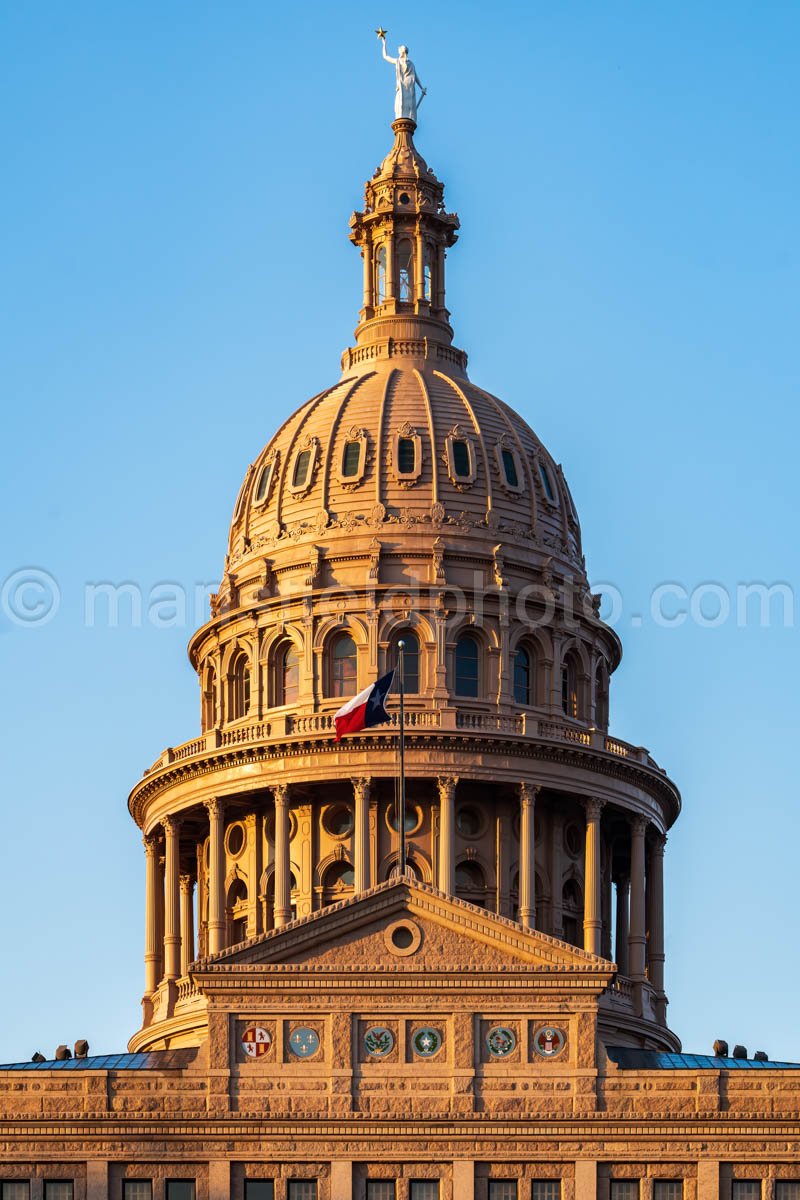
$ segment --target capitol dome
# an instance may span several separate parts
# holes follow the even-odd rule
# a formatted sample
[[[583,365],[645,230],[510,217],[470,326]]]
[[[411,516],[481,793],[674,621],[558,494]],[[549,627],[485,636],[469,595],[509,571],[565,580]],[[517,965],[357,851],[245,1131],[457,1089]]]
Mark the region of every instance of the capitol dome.
[[[413,145],[414,121],[394,120],[394,146],[366,186],[364,209],[350,218],[350,237],[363,257],[362,303],[353,346],[343,352],[341,379],[296,409],[251,463],[235,504],[222,580],[211,600],[211,618],[192,637],[188,652],[200,683],[200,735],[165,750],[133,789],[128,805],[145,838],[147,873],[144,1021],[130,1045],[135,1050],[198,1044],[207,1036],[206,1000],[193,984],[191,964],[384,885],[398,874],[606,962],[617,961],[618,979],[601,1001],[600,1032],[616,1045],[674,1049],[679,1043],[665,1021],[662,883],[665,835],[681,808],[677,789],[645,749],[609,734],[609,683],[622,655],[618,636],[601,619],[586,577],[578,519],[562,470],[519,414],[468,379],[466,354],[454,345],[445,291],[446,252],[457,240],[458,218],[445,210],[443,187]],[[389,699],[390,722],[335,741],[334,715],[341,706],[395,667],[401,640],[405,648],[405,817],[399,803],[397,694]]]

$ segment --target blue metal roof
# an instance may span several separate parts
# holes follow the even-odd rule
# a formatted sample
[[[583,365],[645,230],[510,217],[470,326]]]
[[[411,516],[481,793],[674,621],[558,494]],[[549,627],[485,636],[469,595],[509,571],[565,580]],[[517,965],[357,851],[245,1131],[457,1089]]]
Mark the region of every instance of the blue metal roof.
[[[180,1069],[190,1064],[196,1056],[197,1052],[196,1048],[183,1048],[172,1050],[156,1051],[69,1058],[64,1060],[47,1060],[43,1062],[34,1062],[30,1061],[0,1065],[0,1071],[61,1070],[107,1070]]]
[[[664,1052],[635,1048],[606,1046],[609,1059],[622,1069],[665,1070],[691,1070],[793,1069],[800,1070],[800,1064],[796,1063],[772,1061],[758,1061],[753,1059]]]

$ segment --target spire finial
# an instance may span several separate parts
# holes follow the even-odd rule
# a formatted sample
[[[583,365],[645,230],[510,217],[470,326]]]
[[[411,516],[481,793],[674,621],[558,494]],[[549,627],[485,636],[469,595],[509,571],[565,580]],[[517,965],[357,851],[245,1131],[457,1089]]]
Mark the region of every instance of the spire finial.
[[[380,26],[375,32],[381,44],[383,58],[396,67],[395,119],[405,118],[416,122],[418,108],[427,93],[417,74],[413,63],[408,56],[408,48],[404,45],[399,46],[396,59],[386,53],[386,35],[388,31]],[[417,95],[418,86],[421,93],[418,100]]]

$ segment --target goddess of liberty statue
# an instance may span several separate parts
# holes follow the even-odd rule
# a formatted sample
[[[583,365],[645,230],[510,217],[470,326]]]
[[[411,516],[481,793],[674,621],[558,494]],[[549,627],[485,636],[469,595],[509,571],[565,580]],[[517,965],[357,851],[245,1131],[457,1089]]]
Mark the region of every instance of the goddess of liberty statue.
[[[407,118],[416,122],[418,105],[426,94],[426,90],[419,79],[413,63],[408,57],[408,48],[404,45],[399,46],[397,59],[390,56],[386,53],[385,33],[382,29],[377,32],[382,45],[383,58],[396,67],[395,118]],[[419,87],[421,94],[418,102],[416,88]]]

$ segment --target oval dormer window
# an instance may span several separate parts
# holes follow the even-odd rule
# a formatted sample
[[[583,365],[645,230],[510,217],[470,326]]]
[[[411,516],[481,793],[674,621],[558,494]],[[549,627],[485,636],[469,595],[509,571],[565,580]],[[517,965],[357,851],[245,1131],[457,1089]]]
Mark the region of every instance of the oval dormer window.
[[[397,471],[403,475],[410,475],[414,473],[416,469],[416,444],[414,438],[406,437],[399,437],[398,442],[397,454],[398,462]]]
[[[311,461],[311,450],[303,450],[298,455],[295,464],[292,480],[292,486],[295,488],[301,488],[306,485],[308,478]]]
[[[256,490],[255,501],[256,505],[263,504],[268,498],[273,475],[274,473],[275,459],[273,458],[264,465],[261,472]]]
[[[555,504],[557,501],[555,492],[551,478],[548,469],[544,463],[540,461],[539,469],[541,480],[546,497],[550,503]]]
[[[346,441],[344,449],[342,463],[342,477],[346,479],[358,477],[360,473],[361,445],[361,441]]]
[[[502,460],[505,477],[507,483],[511,488],[519,488],[519,480],[515,456],[511,450],[504,448],[502,451]]]

